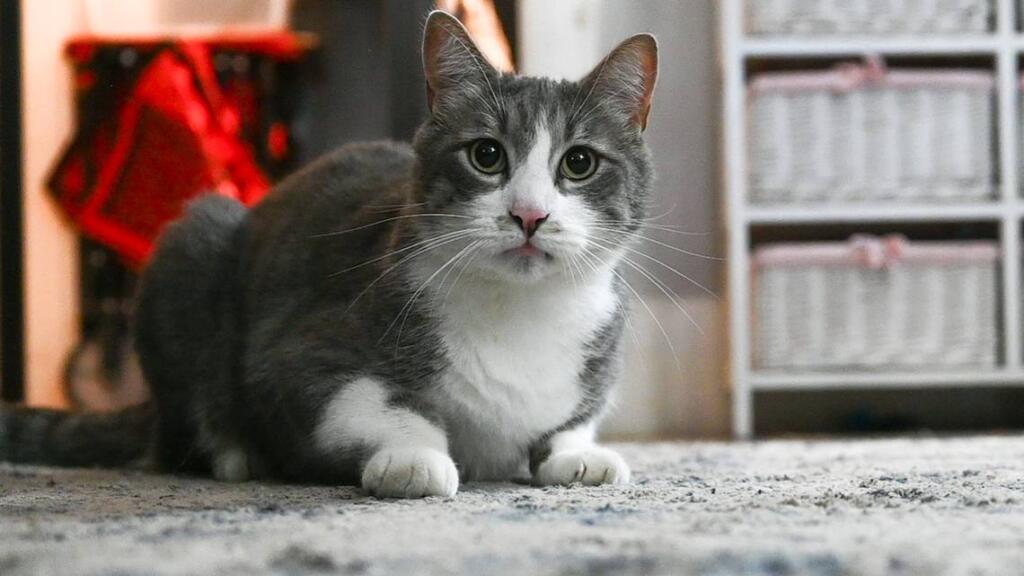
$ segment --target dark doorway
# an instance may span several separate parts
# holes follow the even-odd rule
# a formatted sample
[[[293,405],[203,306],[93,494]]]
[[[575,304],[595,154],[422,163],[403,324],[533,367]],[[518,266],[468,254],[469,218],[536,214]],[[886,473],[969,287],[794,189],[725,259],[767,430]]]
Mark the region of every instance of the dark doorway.
[[[19,401],[23,398],[24,372],[23,247],[22,198],[21,79],[21,57],[20,3],[15,1],[0,2],[0,296],[0,318],[2,326],[0,330],[0,394],[5,401]]]

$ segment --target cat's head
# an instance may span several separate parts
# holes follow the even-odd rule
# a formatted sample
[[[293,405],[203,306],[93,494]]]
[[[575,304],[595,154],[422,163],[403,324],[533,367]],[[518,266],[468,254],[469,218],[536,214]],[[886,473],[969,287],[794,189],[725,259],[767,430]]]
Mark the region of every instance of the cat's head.
[[[657,73],[657,44],[651,35],[636,35],[623,42],[578,83],[500,73],[487,62],[459,21],[442,12],[433,12],[427,20],[422,47],[430,116],[416,135],[418,198],[422,217],[415,219],[419,240],[432,247],[430,260],[508,281],[531,282],[558,275],[577,276],[614,266],[641,224],[653,176],[650,154],[641,135],[646,125]]]

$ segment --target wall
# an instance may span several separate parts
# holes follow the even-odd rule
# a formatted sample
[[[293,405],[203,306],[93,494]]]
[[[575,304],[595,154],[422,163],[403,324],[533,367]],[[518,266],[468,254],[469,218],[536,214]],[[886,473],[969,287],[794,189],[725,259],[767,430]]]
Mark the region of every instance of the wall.
[[[78,238],[50,199],[44,185],[44,181],[64,142],[70,137],[72,129],[72,94],[70,70],[62,56],[62,47],[67,38],[83,31],[85,24],[84,11],[79,0],[34,0],[22,2],[23,61],[24,230],[25,236],[26,401],[31,405],[56,407],[64,404],[61,384],[64,358],[78,340]]]
[[[716,256],[725,253],[720,240],[717,188],[717,128],[719,91],[715,62],[715,14],[712,0],[566,0],[555,3],[543,0],[523,0],[520,4],[520,66],[522,73],[576,79],[587,73],[616,43],[637,32],[651,32],[658,38],[660,53],[659,79],[647,136],[659,171],[651,214],[658,223],[676,227],[685,234],[649,230],[644,232],[656,240],[687,252]],[[616,408],[602,429],[606,436],[638,438],[723,436],[728,433],[729,409],[724,367],[726,359],[724,304],[720,301],[723,271],[719,260],[689,255],[649,242],[638,248],[677,270],[691,281],[640,255],[633,258],[680,296],[667,295],[636,273],[630,279],[645,302],[633,302],[632,334],[628,334],[627,370]]]

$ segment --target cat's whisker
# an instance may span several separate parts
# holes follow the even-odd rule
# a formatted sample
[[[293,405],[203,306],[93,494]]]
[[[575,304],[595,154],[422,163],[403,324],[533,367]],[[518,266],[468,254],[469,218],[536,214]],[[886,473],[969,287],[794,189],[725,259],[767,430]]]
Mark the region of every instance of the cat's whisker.
[[[668,299],[673,303],[694,327],[702,337],[706,337],[705,331],[696,321],[685,307],[679,302],[686,301],[681,296],[670,287],[652,274],[645,268],[628,257],[623,256],[622,261],[640,274],[652,284]]]
[[[661,321],[638,291],[620,274],[612,267],[610,271],[634,296],[641,304],[655,323],[663,336],[667,346],[669,349],[678,370],[681,375],[682,370],[677,351],[667,331]]]
[[[471,234],[483,230],[479,228],[469,228],[449,232],[415,242],[409,245],[374,258],[333,273],[329,277],[333,278],[362,267],[387,259],[391,257],[423,246],[432,242],[456,236]]]
[[[581,263],[581,258],[574,255],[572,259],[573,264],[575,265],[576,269],[579,274],[579,280],[581,284],[585,282],[586,274]]]
[[[466,260],[458,274],[456,275],[455,279],[445,295],[443,305],[442,303],[443,309],[447,307],[452,292],[466,271],[480,253],[480,248],[487,240],[481,240],[473,251],[470,257]]]
[[[442,278],[438,286],[438,292],[443,290],[449,278],[460,266],[473,252],[472,250],[468,251],[463,250],[457,255],[458,257],[449,268]],[[483,240],[477,240],[471,244],[470,247],[475,248]],[[453,285],[449,286],[449,290],[446,294],[450,293],[450,289],[454,287],[454,282]]]
[[[706,237],[712,234],[711,232],[696,232],[682,229],[682,227],[678,226],[651,224],[641,223],[637,227],[642,230],[649,230],[674,234],[682,236]],[[591,224],[603,226],[620,226],[627,229],[634,224],[630,222],[621,220],[594,220]],[[625,229],[622,233],[627,233]]]
[[[674,203],[671,207],[661,213],[651,217],[647,217],[642,219],[643,222],[655,222],[661,219],[666,217],[674,212],[678,208],[678,203]]]
[[[706,237],[712,234],[709,232],[695,232],[678,229],[678,227],[674,227],[662,225],[655,225],[641,224],[640,229],[676,234],[683,236]]]
[[[384,212],[399,211],[405,209],[417,208],[426,204],[425,202],[417,202],[419,203],[399,204],[364,205],[363,208],[375,212]]]
[[[430,283],[442,272],[463,255],[468,250],[481,241],[479,239],[463,248],[457,253],[434,271],[417,289],[402,308],[400,309],[398,314],[385,330],[378,341],[378,343],[382,343],[395,325],[405,314],[406,321],[408,317],[407,311],[411,311],[411,307]],[[398,352],[398,347],[400,342],[402,329],[405,324],[405,320],[403,320],[396,339],[396,355]]]
[[[706,337],[706,333],[687,310],[679,303],[684,300],[677,292],[655,276],[647,269],[627,256],[622,256],[622,261],[639,273],[656,287],[677,307],[696,329],[701,335]],[[599,246],[609,251],[621,247],[610,243],[606,244],[597,241]]]
[[[629,220],[623,219],[595,219],[592,224],[619,226],[626,228],[633,226],[638,221],[640,228],[655,230],[690,236],[708,236],[712,232],[697,232],[686,230],[681,226],[664,224],[657,224],[657,222],[675,211],[679,204],[673,204],[670,208],[655,216]]]
[[[667,216],[675,211],[678,205],[674,203],[671,207],[661,213],[654,216],[650,216],[632,220],[612,219],[598,219],[597,222],[605,221],[606,222],[611,222],[619,224],[629,224],[635,221],[646,223],[651,222],[655,222]]]
[[[438,241],[415,252],[404,257],[395,264],[386,269],[364,288],[350,303],[343,312],[343,315],[348,313],[362,297],[380,281],[403,264],[418,256],[437,249],[443,246],[458,241],[466,236],[458,236],[456,237],[447,239],[442,241]]]
[[[680,248],[639,233],[629,233],[611,228],[599,226],[593,226],[593,228],[600,231],[623,236],[632,236],[676,252],[693,257],[716,262],[722,262],[726,260],[720,257],[712,256],[695,252]]]
[[[616,301],[616,308],[622,313],[626,328],[630,333],[642,360],[646,361],[646,356],[637,331],[630,318],[629,310],[626,307],[622,299],[618,298]],[[579,259],[591,269],[595,274],[599,272],[598,266],[591,259],[595,257],[584,248],[579,255]]]
[[[569,253],[568,258],[563,258],[560,263],[563,274],[568,276],[573,286],[573,293],[577,298],[579,294],[579,287],[573,266],[578,264],[574,255],[570,254]],[[582,280],[582,269],[581,272],[581,282]]]
[[[446,218],[467,219],[471,220],[475,218],[468,216],[455,214],[435,213],[418,214],[407,214],[391,217],[363,225],[343,230],[313,235],[309,238],[320,238],[341,235],[365,229],[399,220],[430,217]]]
[[[678,277],[690,283],[711,297],[716,301],[721,301],[720,296],[710,289],[689,276],[661,260],[642,251],[632,247],[616,243],[593,235],[590,240],[597,242],[603,242],[613,246],[627,251],[640,256],[657,264],[671,272]]]

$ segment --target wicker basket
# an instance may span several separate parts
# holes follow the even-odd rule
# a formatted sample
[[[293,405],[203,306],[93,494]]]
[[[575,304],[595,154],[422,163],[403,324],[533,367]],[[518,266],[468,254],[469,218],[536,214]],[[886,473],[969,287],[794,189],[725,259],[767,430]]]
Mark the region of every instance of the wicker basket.
[[[967,201],[991,198],[995,190],[993,151],[993,78],[991,73],[971,70],[887,71],[877,61],[864,65],[846,64],[830,71],[762,74],[750,84],[750,144],[749,153],[751,202],[758,203],[847,202],[882,200],[905,201]]]
[[[753,35],[896,35],[919,34],[980,34],[992,29],[993,12],[992,0],[746,0],[746,22],[748,32]]]
[[[997,343],[997,244],[985,241],[908,243],[903,237],[856,236],[846,243],[778,244],[759,248],[754,255],[754,366],[760,369],[808,369],[986,366],[995,366]]]

